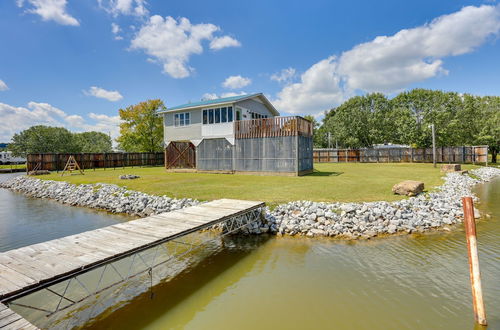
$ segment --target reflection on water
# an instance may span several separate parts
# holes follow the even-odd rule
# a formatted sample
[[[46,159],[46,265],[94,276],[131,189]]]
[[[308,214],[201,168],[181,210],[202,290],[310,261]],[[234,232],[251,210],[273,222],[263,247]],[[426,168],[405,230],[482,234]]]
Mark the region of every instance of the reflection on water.
[[[250,238],[224,248],[184,271],[172,281],[155,286],[156,296],[152,301],[147,294],[139,296],[126,306],[88,326],[92,328],[135,329],[141,328],[156,329],[319,329],[327,328],[344,329],[470,329],[474,328],[468,272],[467,252],[463,227],[450,232],[354,242],[338,242],[326,239],[274,238],[260,241]],[[490,329],[500,328],[500,285],[498,278],[500,271],[500,179],[493,183],[479,187],[477,191],[482,200],[480,209],[491,214],[492,218],[478,223],[480,260],[487,313]],[[241,242],[250,242],[250,249]]]
[[[473,329],[473,321],[465,235],[461,226],[450,232],[352,242],[343,242],[326,239],[277,238],[264,236],[240,238],[226,238],[175,277],[154,287],[154,300],[147,291],[127,303],[123,301],[93,322],[87,328],[132,329],[321,329],[327,328],[344,329]],[[72,208],[48,200],[32,199],[0,188],[0,251],[6,250],[116,223],[128,219],[82,208]],[[500,180],[476,188],[482,202],[478,207],[485,213],[491,213],[491,218],[478,222],[479,253],[489,330],[500,328],[500,224]]]
[[[71,207],[46,199],[28,198],[21,194],[4,189],[0,189],[0,252],[1,252],[45,241],[102,227],[111,225],[131,219],[130,217],[121,215],[113,215],[102,211],[98,211],[85,208]],[[19,174],[0,174],[0,181],[7,180]]]

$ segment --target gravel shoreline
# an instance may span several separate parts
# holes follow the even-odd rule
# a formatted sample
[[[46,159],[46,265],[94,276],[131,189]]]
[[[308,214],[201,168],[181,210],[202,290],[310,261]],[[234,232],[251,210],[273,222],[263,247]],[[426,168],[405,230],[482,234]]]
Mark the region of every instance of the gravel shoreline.
[[[244,232],[253,234],[268,233],[280,235],[301,235],[309,237],[334,237],[348,239],[368,238],[403,233],[422,232],[461,223],[463,215],[461,201],[461,196],[473,196],[472,189],[475,184],[489,181],[494,177],[500,175],[500,169],[488,167],[484,167],[470,171],[473,177],[466,174],[448,173],[445,177],[445,183],[432,192],[394,202],[338,203],[329,203],[305,201],[297,201],[279,205],[272,211],[267,208],[261,222],[253,223]],[[200,204],[197,200],[188,198],[180,199],[151,195],[108,184],[92,184],[75,185],[65,182],[38,179],[24,176],[19,176],[0,184],[0,188],[4,188],[19,192],[31,197],[52,199],[65,204],[101,209],[114,213],[123,213],[140,217],[171,211]]]

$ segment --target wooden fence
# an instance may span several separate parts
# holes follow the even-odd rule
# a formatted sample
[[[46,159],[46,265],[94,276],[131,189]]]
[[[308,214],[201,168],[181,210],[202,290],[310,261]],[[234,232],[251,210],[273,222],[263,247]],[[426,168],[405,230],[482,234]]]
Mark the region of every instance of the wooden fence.
[[[68,159],[72,154],[82,169],[111,168],[137,166],[158,166],[164,164],[164,152],[158,152],[154,153],[55,153],[33,154],[27,154],[26,171],[32,171],[36,166],[38,170],[63,171]]]
[[[433,148],[399,148],[375,148],[353,149],[313,149],[313,161],[317,163],[328,162],[360,162],[364,163],[375,162],[414,162],[433,163]],[[439,163],[487,163],[488,153],[488,146],[460,146],[456,147],[436,147],[436,161]]]
[[[248,138],[277,137],[290,136],[302,136],[311,137],[313,133],[312,123],[309,121],[299,116],[291,116],[287,117],[276,117],[237,121],[234,122],[235,138],[239,139]]]

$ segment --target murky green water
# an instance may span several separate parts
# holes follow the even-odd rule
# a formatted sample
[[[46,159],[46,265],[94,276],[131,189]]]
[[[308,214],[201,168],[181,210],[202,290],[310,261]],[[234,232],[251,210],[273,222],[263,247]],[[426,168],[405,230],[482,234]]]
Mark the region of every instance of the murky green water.
[[[329,240],[290,238],[258,238],[247,240],[245,245],[231,242],[197,265],[186,270],[172,281],[156,286],[153,300],[146,294],[139,296],[128,305],[88,326],[98,329],[304,329],[474,329],[464,231],[461,227],[451,232],[381,239],[348,243]],[[500,329],[500,179],[476,189],[482,200],[480,209],[491,214],[492,218],[479,222],[478,228],[481,269],[489,329]]]
[[[406,236],[355,242],[343,242],[326,239],[279,238],[273,237],[229,238],[213,249],[213,253],[171,280],[154,287],[154,300],[147,291],[114,312],[101,316],[87,327],[98,329],[355,329],[474,329],[468,272],[467,253],[463,229],[460,227],[453,231],[416,236]],[[0,251],[6,250],[115,223],[127,219],[81,208],[71,208],[51,201],[31,199],[0,189]],[[478,234],[482,275],[489,329],[500,329],[500,191],[500,180],[476,188],[482,202],[478,207],[493,217],[478,222]]]
[[[81,232],[111,225],[131,219],[130,217],[119,215],[114,215],[104,212],[85,208],[71,207],[46,199],[28,198],[21,194],[12,192],[5,189],[0,189],[0,253],[9,250],[54,239]],[[0,174],[0,181],[6,180],[21,174]]]

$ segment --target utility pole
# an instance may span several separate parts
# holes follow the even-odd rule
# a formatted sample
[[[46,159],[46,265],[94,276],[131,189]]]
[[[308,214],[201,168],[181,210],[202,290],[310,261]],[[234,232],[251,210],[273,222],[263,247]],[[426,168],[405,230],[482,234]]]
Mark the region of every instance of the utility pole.
[[[435,125],[433,124],[431,124],[432,136],[433,154],[433,166],[436,167],[436,151],[435,134]]]

